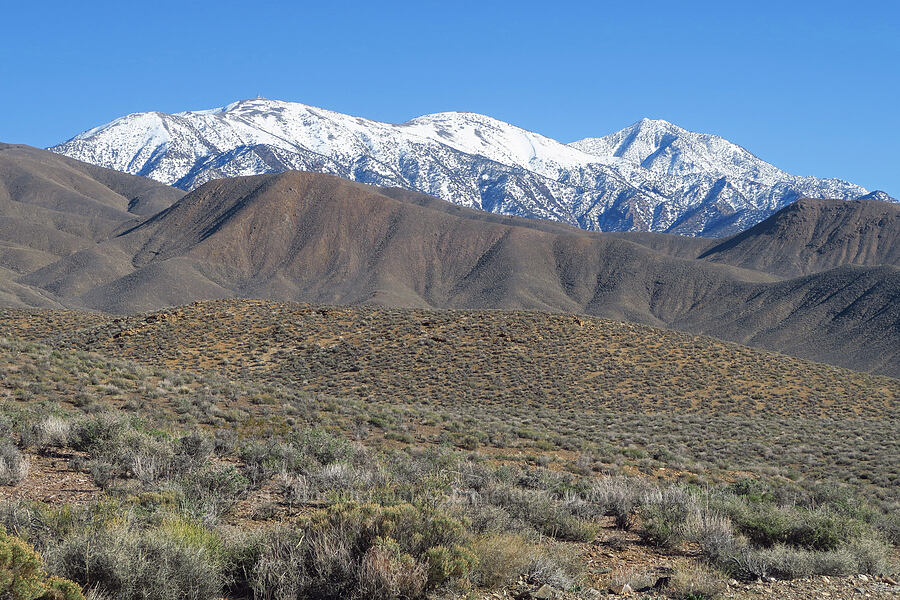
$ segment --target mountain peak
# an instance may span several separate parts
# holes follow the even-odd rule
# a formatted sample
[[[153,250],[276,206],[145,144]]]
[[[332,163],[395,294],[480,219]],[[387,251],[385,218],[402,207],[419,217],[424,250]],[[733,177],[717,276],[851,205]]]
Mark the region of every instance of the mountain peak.
[[[670,122],[662,119],[655,119],[644,117],[633,124],[630,128],[647,129],[653,130],[654,129],[665,129],[667,130],[672,129],[683,132],[687,130],[677,126]]]
[[[303,104],[257,97],[240,100],[218,108],[173,114],[138,112],[89,131],[51,149],[79,160],[149,177],[189,190],[215,178],[296,170],[329,173],[351,180],[427,193],[464,206],[512,215],[555,220],[589,229],[605,231],[665,231],[691,235],[725,235],[752,225],[800,196],[855,198],[868,193],[864,188],[840,181],[793,177],[721,137],[690,132],[664,120],[644,118],[617,133],[567,144],[479,113],[450,111],[420,116],[401,124],[384,123]]]

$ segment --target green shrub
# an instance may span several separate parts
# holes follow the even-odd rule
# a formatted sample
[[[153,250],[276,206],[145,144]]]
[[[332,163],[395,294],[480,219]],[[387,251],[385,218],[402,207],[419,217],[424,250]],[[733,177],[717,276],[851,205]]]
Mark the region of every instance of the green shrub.
[[[503,508],[512,518],[521,520],[539,533],[561,540],[570,541],[591,541],[596,535],[596,529],[593,524],[581,518],[578,513],[580,507],[576,504],[566,504],[556,499],[548,492],[544,490],[523,489],[505,485],[498,485],[486,490],[486,494],[492,504]]]
[[[796,521],[792,521],[787,533],[787,543],[794,546],[814,550],[835,550],[846,540],[855,538],[859,536],[859,524],[852,520],[835,514],[824,512],[804,512],[796,514]]]
[[[358,590],[360,597],[377,599],[406,598],[417,598],[423,595],[429,582],[429,576],[424,565],[409,554],[403,552],[397,542],[389,538],[379,538],[374,545],[367,550],[360,563]]]
[[[51,577],[44,571],[40,556],[25,541],[7,534],[0,526],[0,598],[7,600],[84,600],[81,589],[73,582],[57,577]]]
[[[491,588],[511,584],[521,575],[527,572],[528,568],[536,556],[536,548],[521,536],[507,533],[482,536],[473,545],[473,549],[478,559],[476,572],[478,583],[483,586]]]
[[[696,512],[695,501],[688,493],[680,488],[672,487],[646,494],[642,501],[644,505],[639,511],[643,527],[640,533],[642,539],[646,542],[659,547],[673,548],[685,538],[685,524],[690,515]]]
[[[6,534],[4,530],[0,529],[0,597],[16,600],[32,600],[41,596],[45,588],[41,559],[33,549],[24,541]]]
[[[729,510],[729,515],[738,531],[748,537],[754,544],[764,547],[770,547],[780,544],[813,550],[835,550],[846,540],[858,537],[862,531],[862,524],[854,519],[825,510],[810,510],[764,504],[745,504]]]
[[[246,494],[249,486],[248,480],[234,466],[209,466],[180,476],[175,487],[180,493],[181,509],[192,517],[200,520],[209,527],[216,524],[224,515],[228,514],[240,498]]]
[[[897,565],[892,556],[893,552],[889,544],[873,537],[855,539],[846,545],[847,552],[853,557],[856,564],[856,572],[877,575],[881,575],[892,572],[896,572]]]
[[[601,513],[613,516],[617,527],[624,530],[629,530],[635,525],[637,512],[642,504],[642,497],[648,488],[644,482],[637,480],[619,477],[614,478],[610,477],[601,479],[594,484],[590,491],[589,496],[590,501],[596,505]]]
[[[463,580],[468,579],[470,573],[479,561],[476,554],[469,549],[457,544],[450,547],[439,545],[428,548],[425,553],[427,561],[427,583],[430,588],[438,587],[452,580]]]
[[[403,598],[419,597],[427,591],[455,580],[467,580],[478,559],[469,548],[467,535],[461,523],[439,512],[419,508],[406,504],[386,507],[372,504],[343,503],[317,513],[298,529],[272,532],[261,542],[259,558],[249,571],[248,584],[256,597],[268,600],[292,600],[300,598],[339,598],[356,597]]]
[[[702,554],[713,564],[719,563],[736,554],[740,546],[740,542],[735,536],[731,522],[728,518],[717,513],[705,510],[695,510],[686,520],[684,526],[684,538],[696,543],[699,547]]]
[[[721,597],[726,588],[725,584],[721,579],[721,574],[716,572],[701,564],[681,563],[676,566],[675,571],[671,578],[668,595],[677,600],[714,600]]]
[[[22,442],[23,446],[36,446],[39,452],[45,452],[52,448],[61,448],[66,446],[69,442],[69,438],[72,425],[71,422],[56,416],[48,416],[41,421],[22,431]]]

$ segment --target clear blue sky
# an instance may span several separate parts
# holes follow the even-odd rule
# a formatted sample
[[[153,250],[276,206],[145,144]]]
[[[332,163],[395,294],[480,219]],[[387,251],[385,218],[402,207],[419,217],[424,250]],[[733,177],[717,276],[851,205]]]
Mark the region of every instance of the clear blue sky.
[[[271,98],[296,101],[379,120],[400,122],[424,113],[452,110],[481,112],[567,142],[620,129],[645,116],[666,119],[689,129],[722,135],[778,166],[796,174],[839,177],[900,197],[900,3],[891,0],[746,2],[457,1],[203,2],[11,2],[4,6],[0,58],[0,141],[48,146],[129,112],[156,110],[168,112],[215,107],[258,94]]]

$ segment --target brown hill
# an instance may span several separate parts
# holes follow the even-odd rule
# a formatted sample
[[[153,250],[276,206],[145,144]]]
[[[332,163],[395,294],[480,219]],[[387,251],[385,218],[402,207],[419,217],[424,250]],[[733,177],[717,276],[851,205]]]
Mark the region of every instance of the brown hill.
[[[91,252],[98,242],[105,240],[128,223],[134,224],[172,204],[183,195],[181,191],[149,180],[90,165],[28,146],[0,144],[0,300],[5,304],[36,306],[58,306],[66,302],[66,290],[56,285],[34,285],[54,278],[33,273],[81,251]],[[65,264],[55,267],[56,279],[64,278]],[[102,264],[110,262],[106,257],[95,257],[95,262]],[[84,277],[85,269],[81,269],[78,277]],[[82,263],[88,258],[80,257]]]
[[[703,333],[851,367],[900,375],[900,312],[896,300],[900,283],[897,267],[844,267],[784,281],[784,261],[812,231],[825,232],[826,242],[795,263],[801,272],[850,260],[874,263],[893,260],[896,245],[871,240],[896,234],[888,211],[881,215],[878,202],[851,203],[866,210],[822,209],[803,219],[803,233],[794,233],[786,210],[742,236],[716,242],[659,235],[610,235],[591,233],[554,223],[506,217],[466,209],[412,192],[375,188],[325,175],[296,172],[212,181],[142,223],[132,211],[178,193],[157,184],[91,167],[30,148],[4,147],[10,165],[3,180],[19,199],[7,202],[23,216],[0,217],[0,233],[7,239],[0,251],[0,301],[8,304],[86,308],[122,313],[150,310],[206,298],[249,297],[333,304],[368,304],[415,307],[528,309],[583,313]],[[861,235],[838,235],[855,222]],[[813,202],[803,202],[797,209],[809,213]],[[52,190],[43,196],[29,188]]]
[[[197,189],[167,210],[98,247],[97,252],[111,261],[67,259],[62,269],[47,268],[27,281],[38,288],[72,292],[84,306],[115,312],[134,312],[201,299],[239,296],[335,304],[367,304],[416,307],[527,309],[585,313],[708,334],[858,368],[900,375],[897,344],[900,310],[894,300],[900,287],[900,274],[896,268],[845,268],[782,282],[774,275],[715,263],[671,257],[622,237],[588,233],[565,227],[468,211],[416,195],[381,193],[378,189],[319,174],[287,173],[215,181]],[[695,243],[674,241],[669,246],[685,248]],[[90,287],[73,284],[89,280]]]
[[[223,288],[220,294],[346,304],[362,303],[409,306],[513,308],[583,312],[663,324],[676,312],[701,302],[711,294],[724,295],[737,283],[771,281],[772,276],[726,266],[670,258],[619,238],[582,232],[573,228],[521,226],[522,219],[495,217],[486,219],[474,211],[451,211],[388,196],[374,188],[319,174],[289,173],[214,181],[196,190],[167,210],[107,243],[133,256],[134,274],[105,283],[83,298],[93,307],[125,313],[158,307],[142,297],[120,293],[140,280],[163,281],[177,277],[175,271],[190,271],[205,285]],[[181,304],[198,298],[196,291],[185,289]]]
[[[793,277],[822,271],[846,264],[900,266],[900,205],[870,200],[847,201],[802,199],[742,233],[712,245],[698,256],[699,258],[772,273],[786,277]]]

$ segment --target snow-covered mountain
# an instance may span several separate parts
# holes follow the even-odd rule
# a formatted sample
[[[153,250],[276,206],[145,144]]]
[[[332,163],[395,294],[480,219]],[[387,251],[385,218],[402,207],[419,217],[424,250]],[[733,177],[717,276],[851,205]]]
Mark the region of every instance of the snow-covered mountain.
[[[558,220],[587,229],[605,231],[664,231],[692,235],[717,236],[738,231],[758,222],[801,196],[853,199],[870,193],[864,188],[841,180],[791,176],[754,156],[746,150],[719,137],[689,132],[664,121],[643,120],[610,136],[582,140],[568,145],[483,115],[451,112],[422,116],[402,124],[381,123],[301,104],[257,98],[210,110],[168,114],[154,112],[129,115],[83,133],[51,150],[83,161],[151,178],[189,190],[211,179],[295,169],[331,173],[357,181],[416,190],[465,206],[506,214]]]

